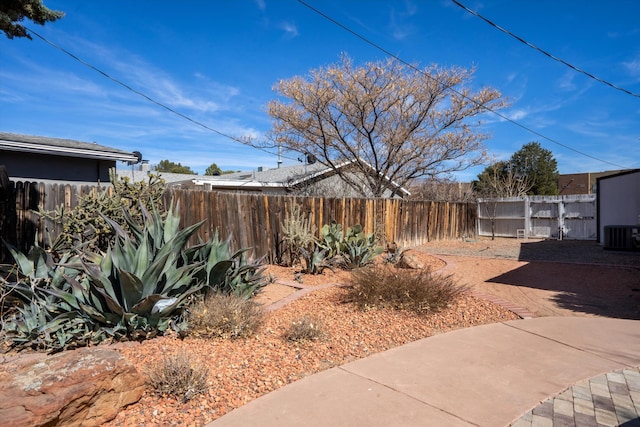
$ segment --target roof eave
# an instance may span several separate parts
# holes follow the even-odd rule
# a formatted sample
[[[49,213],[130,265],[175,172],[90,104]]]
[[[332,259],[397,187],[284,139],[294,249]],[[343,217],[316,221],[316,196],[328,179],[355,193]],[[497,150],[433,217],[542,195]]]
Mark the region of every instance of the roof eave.
[[[30,143],[25,143],[5,140],[0,142],[0,149],[11,151],[28,152],[46,155],[58,155],[72,157],[89,158],[103,160],[108,160],[128,162],[137,162],[138,158],[132,153],[120,153],[104,151],[98,151],[75,148],[59,147]]]

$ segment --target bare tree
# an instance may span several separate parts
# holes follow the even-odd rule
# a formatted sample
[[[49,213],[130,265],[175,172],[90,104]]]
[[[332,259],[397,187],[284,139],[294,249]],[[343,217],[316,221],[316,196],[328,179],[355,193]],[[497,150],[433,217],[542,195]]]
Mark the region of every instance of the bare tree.
[[[533,184],[531,177],[520,173],[517,170],[510,162],[500,161],[489,166],[478,176],[479,180],[473,182],[475,192],[480,197],[488,199],[484,200],[485,212],[491,222],[492,234],[492,240],[495,240],[495,226],[497,214],[498,199],[506,197],[518,197],[527,195],[527,192],[532,188]]]
[[[474,71],[460,68],[443,69],[434,65],[423,69],[405,65],[394,59],[369,63],[357,68],[348,56],[344,55],[339,63],[312,70],[307,77],[298,76],[278,82],[273,89],[283,98],[272,100],[267,106],[274,123],[268,141],[256,145],[282,148],[312,155],[320,162],[335,169],[342,179],[355,189],[362,189],[363,183],[376,198],[381,196],[391,180],[400,186],[405,186],[415,178],[427,176],[434,177],[480,164],[487,158],[481,143],[488,137],[477,129],[481,123],[469,120],[490,109],[495,110],[507,105],[499,92],[491,88],[482,88],[474,93],[468,86]],[[335,167],[344,160],[353,160],[357,173],[346,174]]]
[[[475,202],[475,197],[471,183],[458,182],[449,178],[439,178],[437,179],[429,179],[421,181],[414,181],[413,185],[410,187],[411,199],[418,200],[443,201],[454,202]]]
[[[478,177],[479,179],[473,183],[474,189],[480,197],[514,197],[525,196],[532,187],[533,184],[531,176],[520,173],[510,162],[500,161],[488,166]]]

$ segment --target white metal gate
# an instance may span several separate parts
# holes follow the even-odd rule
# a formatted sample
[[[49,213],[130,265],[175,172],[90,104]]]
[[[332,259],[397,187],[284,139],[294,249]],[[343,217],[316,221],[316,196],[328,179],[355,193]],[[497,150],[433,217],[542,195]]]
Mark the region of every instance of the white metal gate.
[[[478,235],[483,236],[491,236],[493,227],[497,237],[528,237],[585,240],[595,240],[597,229],[596,217],[597,207],[595,194],[587,195],[551,196],[531,196],[489,199],[478,199]]]

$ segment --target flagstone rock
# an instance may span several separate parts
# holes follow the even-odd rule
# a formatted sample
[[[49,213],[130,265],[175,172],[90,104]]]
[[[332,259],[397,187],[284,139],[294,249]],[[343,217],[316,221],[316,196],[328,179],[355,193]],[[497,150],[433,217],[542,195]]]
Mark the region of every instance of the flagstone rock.
[[[122,408],[139,400],[143,393],[145,384],[144,377],[115,350],[106,348],[83,348],[52,355],[38,354],[21,354],[0,358],[0,419],[3,425],[18,426],[54,426],[58,425],[71,426],[97,426],[113,419]]]

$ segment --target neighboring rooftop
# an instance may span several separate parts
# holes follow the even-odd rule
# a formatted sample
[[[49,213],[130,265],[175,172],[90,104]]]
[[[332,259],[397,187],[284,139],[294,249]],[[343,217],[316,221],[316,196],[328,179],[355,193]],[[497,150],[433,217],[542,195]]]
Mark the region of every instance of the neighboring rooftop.
[[[90,158],[104,160],[109,160],[131,162],[135,162],[139,161],[139,157],[134,153],[93,143],[79,141],[75,140],[28,135],[16,134],[5,132],[0,132],[0,150],[35,153],[47,155],[54,155],[72,157]]]

